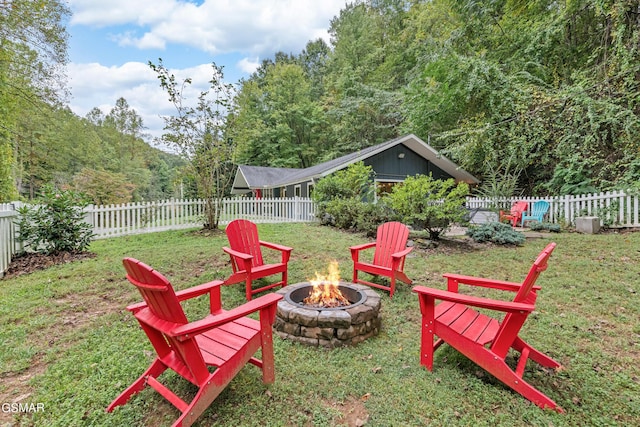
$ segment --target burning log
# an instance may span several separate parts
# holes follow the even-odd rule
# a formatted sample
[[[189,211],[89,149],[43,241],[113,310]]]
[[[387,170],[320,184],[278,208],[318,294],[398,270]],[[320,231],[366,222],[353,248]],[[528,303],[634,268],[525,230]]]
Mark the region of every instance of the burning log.
[[[344,297],[338,287],[340,280],[340,275],[337,261],[332,261],[329,265],[328,270],[329,272],[327,276],[315,273],[315,279],[309,279],[312,288],[308,297],[303,300],[303,304],[314,307],[323,307],[328,308],[346,306],[352,304],[348,299]]]

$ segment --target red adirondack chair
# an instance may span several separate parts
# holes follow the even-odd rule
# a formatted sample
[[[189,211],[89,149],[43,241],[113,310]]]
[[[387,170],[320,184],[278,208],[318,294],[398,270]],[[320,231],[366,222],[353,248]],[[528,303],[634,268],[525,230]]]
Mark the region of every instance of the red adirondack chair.
[[[230,247],[222,247],[223,251],[230,255],[233,272],[224,284],[236,284],[244,281],[246,286],[246,299],[250,301],[254,294],[279,286],[287,286],[287,270],[292,248],[260,240],[258,234],[257,225],[247,220],[237,219],[228,224],[226,231]],[[262,278],[278,273],[282,273],[282,280],[256,289],[252,289],[252,280]],[[261,246],[282,252],[280,263],[265,264],[262,252]]]
[[[220,294],[221,281],[214,281],[177,292],[165,277],[140,261],[126,257],[123,261],[129,281],[138,288],[145,302],[128,306],[127,309],[133,313],[151,342],[157,354],[156,358],[142,375],[107,407],[108,412],[123,404],[147,385],[156,390],[182,413],[172,426],[189,426],[201,415],[246,363],[250,363],[261,368],[264,383],[273,383],[275,376],[272,331],[277,301],[283,297],[277,294],[266,295],[228,311],[222,309]],[[156,379],[167,369],[172,370],[199,388],[192,402],[185,402]],[[188,322],[179,302],[209,293],[211,314],[198,321]],[[259,321],[246,317],[248,314],[259,311]],[[262,360],[252,357],[260,348]],[[213,373],[209,371],[208,367],[214,367]]]
[[[406,248],[409,232],[408,227],[399,222],[388,222],[380,225],[377,229],[376,241],[351,247],[350,248],[352,259],[354,264],[353,269],[353,283],[360,283],[385,290],[390,291],[390,299],[395,291],[396,278],[410,285],[412,282],[403,271],[406,255],[413,249],[412,247]],[[387,286],[363,280],[358,278],[358,271],[362,271],[370,274],[383,276],[390,278],[390,285]],[[360,261],[360,251],[375,247],[373,261],[370,263]]]
[[[507,220],[511,221],[512,227],[516,227],[517,223],[521,220],[523,213],[527,211],[528,207],[528,202],[524,201],[518,201],[513,204],[509,213],[501,210],[499,213],[499,218],[500,222]]]
[[[433,353],[442,343],[446,342],[509,387],[542,408],[552,408],[559,412],[565,412],[555,402],[523,379],[526,362],[531,359],[545,367],[559,368],[561,364],[542,353],[523,340],[518,334],[529,314],[534,310],[537,291],[541,288],[535,285],[536,279],[547,267],[548,259],[557,244],[551,242],[538,256],[522,284],[454,274],[444,274],[448,281],[448,290],[444,291],[416,285],[413,290],[418,293],[422,315],[421,364],[431,371],[433,367]],[[458,293],[458,284],[464,284],[515,292],[515,297],[512,302],[470,296]],[[521,353],[515,371],[504,361],[510,348]],[[487,309],[505,313],[501,320],[490,317],[475,310],[471,307]],[[434,335],[440,338],[434,344]],[[443,301],[436,306],[435,300]]]

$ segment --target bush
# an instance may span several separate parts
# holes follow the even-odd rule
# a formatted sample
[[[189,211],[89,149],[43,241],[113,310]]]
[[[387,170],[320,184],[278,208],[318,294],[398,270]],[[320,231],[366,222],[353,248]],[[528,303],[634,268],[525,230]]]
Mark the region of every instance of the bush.
[[[463,222],[467,211],[463,208],[465,199],[469,192],[469,187],[465,182],[456,183],[453,179],[443,180],[437,180],[425,175],[418,175],[406,179],[403,184],[394,186],[391,193],[385,196],[385,200],[393,211],[397,213],[402,221],[419,229],[428,230],[431,240],[438,240],[440,236],[452,223]]]
[[[352,229],[356,227],[357,219],[359,213],[367,203],[351,198],[349,199],[335,199],[328,202],[324,206],[322,220],[323,223],[332,225],[342,229]]]
[[[319,206],[335,199],[357,199],[363,201],[372,199],[373,191],[373,170],[371,166],[365,166],[363,162],[358,162],[321,179],[315,186],[312,196],[313,199]]]
[[[503,245],[522,245],[525,240],[524,234],[515,230],[509,225],[498,222],[490,222],[481,225],[468,228],[466,235],[470,236],[475,241],[480,243],[487,242],[491,242]]]
[[[384,202],[380,201],[377,203],[363,203],[356,218],[356,224],[355,228],[359,231],[365,232],[370,237],[376,236],[378,226],[383,223],[395,220],[397,219],[394,214]]]
[[[93,235],[92,226],[84,221],[83,209],[87,204],[77,193],[70,191],[57,191],[53,186],[48,186],[43,189],[43,194],[37,205],[31,206],[23,206],[17,210],[20,214],[18,238],[26,248],[38,253],[53,254],[63,252],[82,252],[89,246]]]
[[[363,162],[358,162],[351,165],[346,169],[338,171],[322,179],[316,184],[312,196],[317,205],[317,215],[323,224],[330,225],[343,229],[355,229],[366,231],[371,227],[370,222],[382,216],[376,212],[380,210],[368,201],[372,200],[373,188],[373,169],[369,166],[365,166]],[[371,218],[366,216],[371,214]]]
[[[530,222],[529,225],[530,230],[535,231],[546,231],[558,233],[562,230],[559,224],[555,224],[543,222]]]

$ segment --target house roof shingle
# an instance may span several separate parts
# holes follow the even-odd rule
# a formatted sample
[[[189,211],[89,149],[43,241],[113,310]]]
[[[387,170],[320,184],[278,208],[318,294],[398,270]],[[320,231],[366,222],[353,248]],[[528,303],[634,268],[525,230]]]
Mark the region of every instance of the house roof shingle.
[[[470,183],[479,183],[478,179],[462,169],[414,135],[410,134],[374,146],[368,147],[332,160],[303,169],[287,168],[279,168],[243,165],[239,165],[233,185],[233,193],[241,193],[253,189],[281,187],[320,178],[346,167],[355,162],[363,160],[398,144],[403,144],[458,180]]]

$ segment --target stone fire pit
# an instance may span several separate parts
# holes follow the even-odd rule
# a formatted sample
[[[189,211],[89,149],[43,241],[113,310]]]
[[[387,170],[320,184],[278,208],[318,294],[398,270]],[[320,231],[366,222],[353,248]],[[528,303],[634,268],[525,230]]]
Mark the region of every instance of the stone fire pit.
[[[381,302],[380,297],[377,293],[366,286],[352,283],[340,282],[338,286],[351,305],[332,308],[316,308],[305,305],[302,300],[307,297],[312,286],[308,281],[287,286],[276,292],[284,296],[278,303],[274,329],[281,338],[299,342],[306,345],[315,346],[321,346],[331,348],[356,344],[379,333],[381,325],[381,316],[380,312]]]

